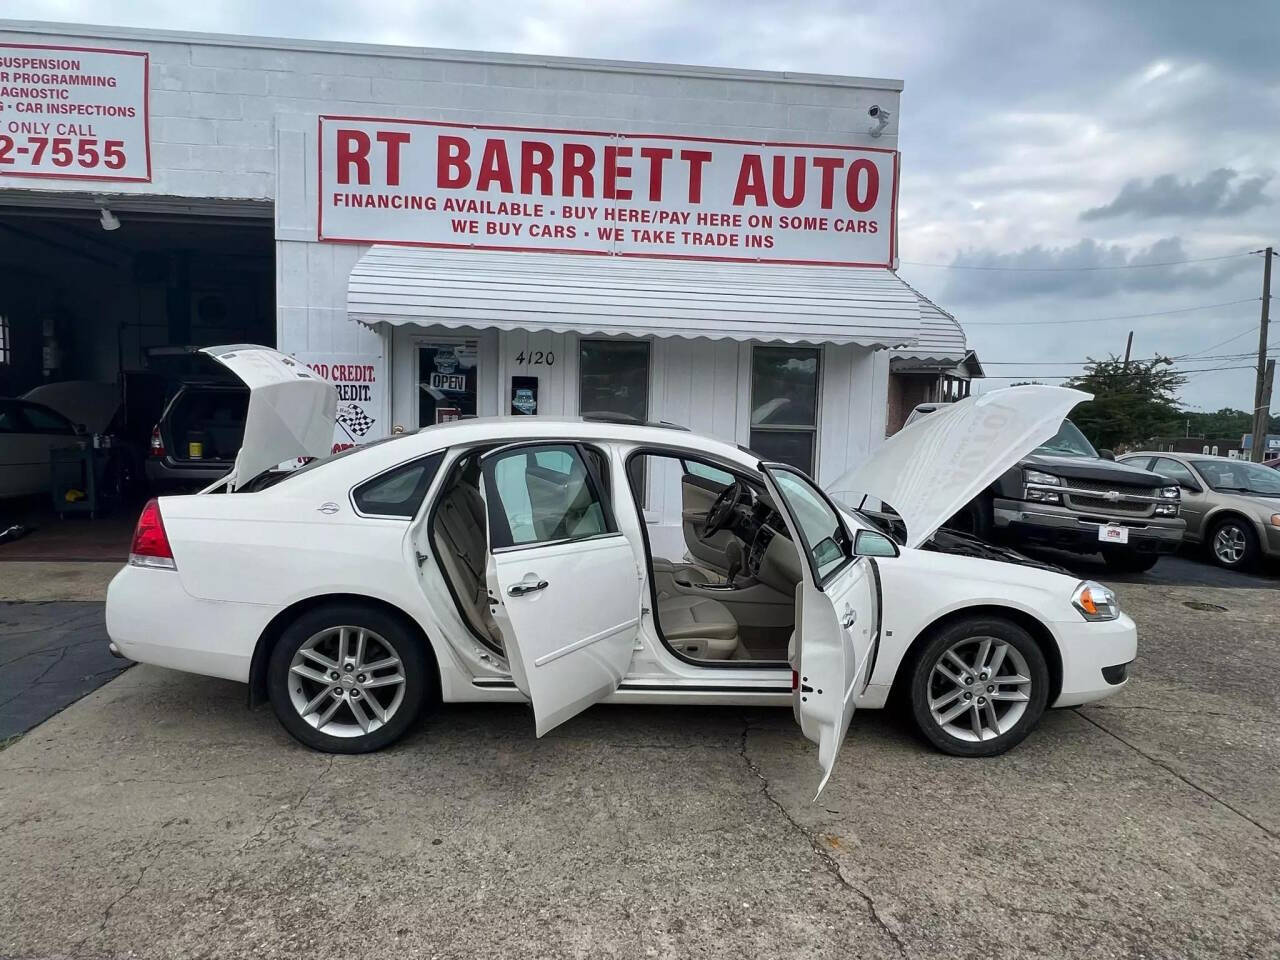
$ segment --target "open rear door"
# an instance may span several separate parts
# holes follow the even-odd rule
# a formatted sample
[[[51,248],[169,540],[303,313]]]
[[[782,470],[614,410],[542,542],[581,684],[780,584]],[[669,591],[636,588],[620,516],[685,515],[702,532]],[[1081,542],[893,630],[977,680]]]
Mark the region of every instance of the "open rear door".
[[[825,788],[847,733],[865,677],[874,640],[878,636],[880,611],[872,559],[854,556],[854,538],[827,497],[805,475],[783,464],[760,464],[771,493],[785,517],[791,537],[801,555],[803,577],[797,586],[794,646],[789,660],[797,675],[792,708],[805,736],[817,745],[821,778],[815,798]]]
[[[481,463],[489,531],[489,549],[486,572],[493,617],[502,632],[514,683],[532,702],[538,737],[615,691],[628,670],[639,625],[641,581],[631,544],[619,531],[593,460],[579,444],[536,443],[507,446],[486,455]]]

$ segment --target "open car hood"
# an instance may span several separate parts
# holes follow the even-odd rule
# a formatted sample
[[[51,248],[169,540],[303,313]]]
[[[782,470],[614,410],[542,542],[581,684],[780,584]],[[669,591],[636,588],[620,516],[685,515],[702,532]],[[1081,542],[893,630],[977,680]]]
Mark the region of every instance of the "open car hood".
[[[1002,389],[954,402],[916,421],[890,438],[865,462],[843,475],[828,488],[832,495],[855,507],[864,494],[886,502],[901,516],[907,531],[906,546],[917,547],[927,541],[939,527],[993,481],[1057,432],[1063,419],[1077,403],[1091,398],[1088,393],[1060,387],[1030,385]]]
[[[297,457],[323,457],[331,453],[337,400],[337,387],[314,373],[299,361],[268,347],[249,344],[206,347],[201,350],[230,371],[250,389],[250,398],[242,443],[231,478],[231,488],[235,489],[273,466]]]

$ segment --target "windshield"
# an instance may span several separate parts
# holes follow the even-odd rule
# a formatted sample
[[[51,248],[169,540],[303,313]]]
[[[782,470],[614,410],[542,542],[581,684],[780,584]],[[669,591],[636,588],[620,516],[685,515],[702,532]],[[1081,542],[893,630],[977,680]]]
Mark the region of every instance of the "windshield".
[[[1037,448],[1034,452],[1051,455],[1081,457],[1097,459],[1098,454],[1080,430],[1069,420],[1064,420],[1055,436]]]
[[[1218,491],[1255,494],[1270,496],[1280,496],[1280,474],[1274,469],[1243,461],[1217,460],[1191,460],[1192,464],[1213,490]]]

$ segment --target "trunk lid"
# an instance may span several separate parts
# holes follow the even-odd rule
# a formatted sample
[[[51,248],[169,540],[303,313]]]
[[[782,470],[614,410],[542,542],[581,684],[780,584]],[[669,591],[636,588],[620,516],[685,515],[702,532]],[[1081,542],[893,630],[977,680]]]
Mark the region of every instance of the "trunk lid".
[[[243,436],[230,480],[232,490],[278,464],[299,457],[323,457],[331,453],[337,400],[337,387],[314,373],[299,361],[268,347],[248,344],[207,347],[201,351],[229,370],[249,388],[250,396]]]

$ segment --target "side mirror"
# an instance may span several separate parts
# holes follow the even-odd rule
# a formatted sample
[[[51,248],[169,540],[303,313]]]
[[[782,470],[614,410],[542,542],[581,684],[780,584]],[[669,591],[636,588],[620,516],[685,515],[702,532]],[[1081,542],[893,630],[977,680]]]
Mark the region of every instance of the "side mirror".
[[[1111,461],[1116,459],[1114,451],[1105,448],[1098,451],[1100,458]]]
[[[894,541],[882,533],[866,529],[861,529],[856,532],[854,543],[854,555],[872,557],[897,557],[900,553],[900,549]]]
[[[1196,493],[1203,492],[1201,487],[1197,482],[1186,480],[1182,480],[1179,484],[1180,487],[1185,490]]]

